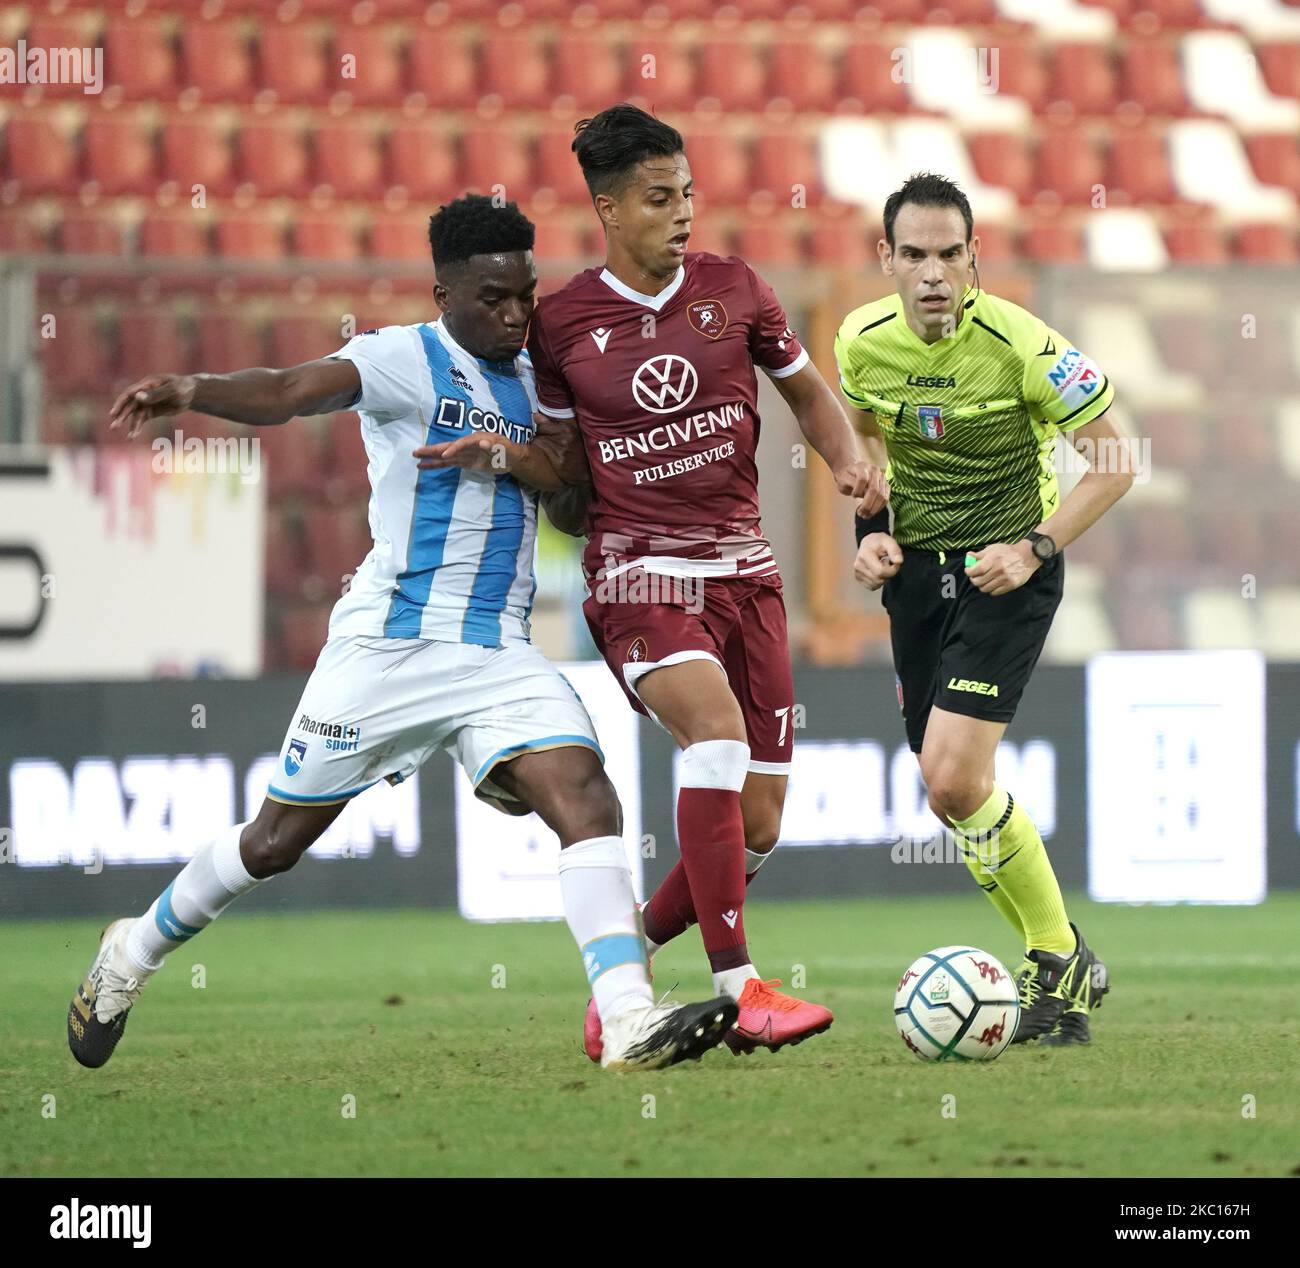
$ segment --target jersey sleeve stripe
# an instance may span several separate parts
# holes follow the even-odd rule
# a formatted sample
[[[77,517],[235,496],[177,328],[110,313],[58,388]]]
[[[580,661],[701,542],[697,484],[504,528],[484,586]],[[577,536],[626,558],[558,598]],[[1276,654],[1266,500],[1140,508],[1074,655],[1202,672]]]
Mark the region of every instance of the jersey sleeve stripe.
[[[779,379],[787,377],[799,371],[807,365],[810,359],[807,349],[802,349],[799,355],[795,360],[786,366],[774,369],[766,366],[762,367],[769,376],[774,379]]]
[[[1110,385],[1108,377],[1104,377],[1100,392],[1096,399],[1087,401],[1055,424],[1059,430],[1072,430],[1076,427],[1085,425],[1104,414],[1112,402],[1106,399]],[[1097,410],[1095,415],[1080,419],[1071,426],[1071,422],[1086,411],[1095,407],[1102,401],[1106,402],[1103,408]]]
[[[538,405],[540,412],[551,418],[560,419],[571,419],[575,417],[575,411],[570,408],[557,408],[549,406],[539,400]]]

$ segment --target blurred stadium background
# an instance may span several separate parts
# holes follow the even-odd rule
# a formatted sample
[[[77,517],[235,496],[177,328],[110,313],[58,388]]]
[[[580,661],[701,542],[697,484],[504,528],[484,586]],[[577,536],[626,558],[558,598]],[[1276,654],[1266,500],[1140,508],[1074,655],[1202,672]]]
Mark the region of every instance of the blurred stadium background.
[[[1118,385],[1116,411],[1150,456],[1132,493],[1070,552],[1068,590],[1035,685],[1007,745],[1067,885],[1105,897],[1258,901],[1269,884],[1299,885],[1300,618],[1300,6],[1291,0],[665,0],[478,2],[189,0],[12,5],[0,17],[0,46],[103,50],[103,85],[0,84],[0,495],[0,716],[0,817],[35,870],[19,910],[98,909],[155,892],[139,875],[114,894],[111,872],[91,896],[79,874],[96,859],[154,864],[164,878],[220,818],[250,810],[340,588],[368,548],[364,451],[351,414],[262,430],[260,478],[159,472],[147,444],[124,445],[105,429],[108,403],[143,373],[287,365],[332,352],[357,330],[434,317],[425,223],[439,203],[468,190],[505,193],[534,220],[544,290],[603,258],[600,233],[569,145],[575,120],[623,98],[652,108],[683,131],[700,192],[691,248],[741,254],[770,280],[828,379],[833,332],[848,309],[886,292],[874,255],[883,198],[912,170],[935,169],[962,182],[975,208],[983,286],[1033,309],[1095,357]],[[784,570],[809,763],[792,783],[786,834],[793,844],[879,844],[925,826],[926,814],[896,718],[884,612],[851,582],[848,513],[821,470],[792,463],[795,428],[767,383],[761,461],[766,523]],[[537,845],[451,796],[452,774],[435,762],[399,809],[358,807],[314,854],[374,853],[376,888],[301,881],[301,902],[460,897],[466,914],[543,914],[530,905],[476,908],[443,841],[475,831],[516,843],[521,877]],[[967,887],[964,872],[889,868],[889,851],[813,851],[771,891]],[[586,659],[575,542],[543,530],[535,639],[556,660]],[[670,839],[671,745],[648,725],[633,733],[642,827]],[[164,781],[171,810],[152,826],[132,817],[147,777]],[[187,416],[159,435],[222,436],[253,431]],[[1101,775],[1131,782],[1111,795],[1129,827],[1107,823]],[[1107,849],[1122,850],[1125,881],[1103,882]],[[142,685],[148,679],[198,675],[235,681]],[[1171,880],[1147,885],[1153,849]],[[647,860],[647,885],[672,860]]]

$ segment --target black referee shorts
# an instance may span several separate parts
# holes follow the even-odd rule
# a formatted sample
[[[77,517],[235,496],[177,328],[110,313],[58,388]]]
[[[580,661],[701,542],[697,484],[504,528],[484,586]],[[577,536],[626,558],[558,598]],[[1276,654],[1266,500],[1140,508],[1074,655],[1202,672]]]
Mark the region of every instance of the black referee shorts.
[[[934,704],[954,713],[1009,723],[1036,664],[1063,593],[1064,557],[1060,554],[1042,565],[1021,588],[996,597],[981,593],[965,574],[965,550],[947,553],[945,563],[937,553],[903,549],[904,562],[897,575],[883,583],[883,603],[889,615],[894,663],[899,686],[899,701],[911,750],[920,753],[930,712]]]

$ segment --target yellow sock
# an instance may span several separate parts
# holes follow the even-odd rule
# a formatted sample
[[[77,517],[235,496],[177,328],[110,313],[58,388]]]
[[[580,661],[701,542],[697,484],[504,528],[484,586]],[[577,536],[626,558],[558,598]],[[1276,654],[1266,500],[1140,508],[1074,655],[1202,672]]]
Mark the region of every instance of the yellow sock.
[[[995,896],[1011,903],[1017,913],[1026,947],[1064,956],[1072,955],[1077,941],[1068,922],[1060,890],[1041,839],[1031,819],[1006,791],[996,786],[987,801],[968,819],[951,821],[966,845],[974,852],[981,867],[998,886],[996,891],[986,891],[1002,911],[1002,905]]]
[[[985,868],[974,851],[963,848],[959,837],[959,845],[968,868],[977,882],[1000,914],[1012,928],[1023,946],[1025,939],[1024,930],[1014,903],[993,878],[992,874]]]

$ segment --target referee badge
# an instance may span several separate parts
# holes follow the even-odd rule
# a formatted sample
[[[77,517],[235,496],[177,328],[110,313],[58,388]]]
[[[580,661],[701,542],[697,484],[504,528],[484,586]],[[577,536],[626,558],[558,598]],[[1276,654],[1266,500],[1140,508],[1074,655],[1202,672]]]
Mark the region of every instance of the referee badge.
[[[942,416],[941,405],[919,405],[918,412],[920,433],[926,440],[938,440],[942,438],[944,430]]]

